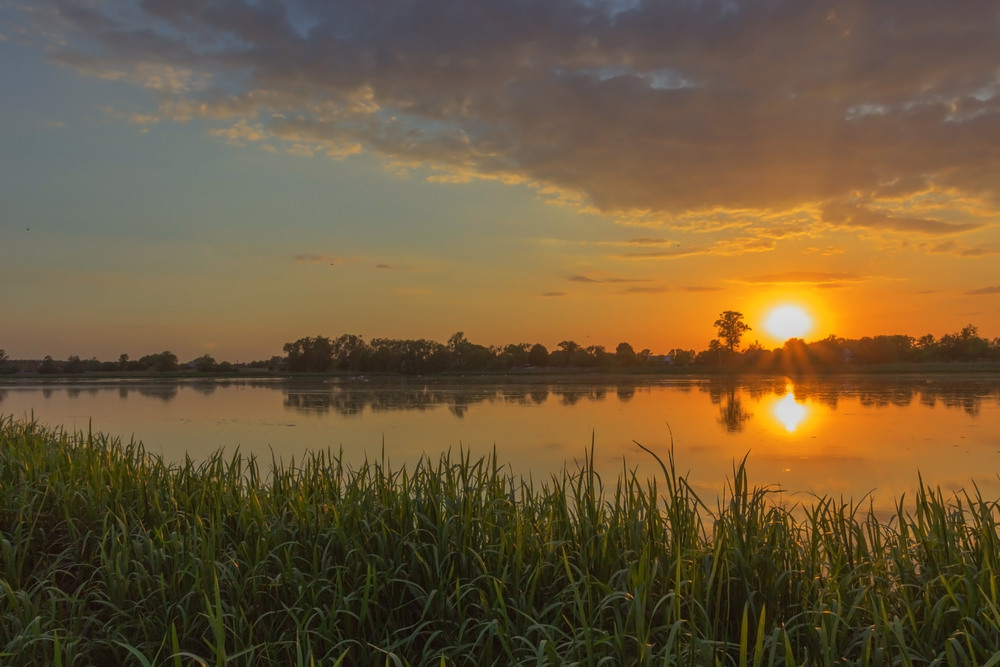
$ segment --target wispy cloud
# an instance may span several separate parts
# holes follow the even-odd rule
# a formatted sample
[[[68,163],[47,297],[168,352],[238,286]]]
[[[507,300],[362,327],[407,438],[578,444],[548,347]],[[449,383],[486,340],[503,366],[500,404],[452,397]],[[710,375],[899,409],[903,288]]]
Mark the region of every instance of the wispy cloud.
[[[332,266],[337,266],[349,262],[356,261],[349,258],[320,254],[301,254],[294,258],[295,264],[303,264],[320,265],[324,264]]]
[[[632,286],[626,288],[621,291],[622,294],[659,294],[671,291],[669,287],[663,286]]]
[[[938,220],[919,217],[900,217],[859,204],[847,203],[833,203],[823,207],[823,221],[833,225],[847,227],[864,228],[933,235],[957,234],[978,229],[982,225],[970,223],[949,223]]]
[[[997,286],[992,286],[976,289],[966,291],[965,294],[970,295],[985,295],[1000,294],[1000,285],[995,285]]]
[[[940,254],[951,254],[963,257],[976,257],[996,254],[1000,254],[1000,243],[990,243],[986,242],[973,245],[960,244],[954,241],[948,241],[933,245],[929,248],[929,252]]]
[[[752,284],[808,284],[820,287],[835,287],[845,283],[855,283],[866,279],[854,273],[840,272],[792,271],[779,273],[762,275],[745,278],[741,281]]]
[[[751,253],[765,252],[773,250],[776,246],[775,240],[770,238],[748,237],[736,237],[720,240],[707,244],[686,246],[679,243],[666,250],[655,250],[621,253],[618,257],[625,259],[643,260],[674,259],[702,255],[733,256]]]
[[[632,278],[621,277],[598,274],[585,275],[581,274],[567,275],[567,280],[574,282],[592,284],[611,284],[634,283],[646,283],[651,282],[650,279]]]
[[[697,293],[700,292],[708,292],[721,291],[725,289],[721,287],[705,286],[686,286],[681,288],[684,291]]]
[[[831,5],[798,0],[626,3],[553,0],[532,3],[501,0],[443,4],[435,0],[388,4],[364,0],[276,2],[105,2],[39,0],[50,6],[51,57],[86,74],[133,83],[149,91],[152,108],[140,115],[179,120],[204,119],[222,141],[284,147],[288,152],[342,158],[365,150],[397,164],[428,167],[444,181],[483,178],[531,184],[555,199],[614,216],[624,223],[695,229],[755,228],[771,242],[809,229],[774,228],[764,219],[820,205],[824,224],[896,235],[951,235],[979,228],[958,215],[974,201],[996,210],[1000,177],[1000,83],[995,72],[1000,53],[995,0],[923,3],[895,0]],[[933,192],[937,214],[925,215],[914,203]],[[709,245],[647,257],[721,252]]]

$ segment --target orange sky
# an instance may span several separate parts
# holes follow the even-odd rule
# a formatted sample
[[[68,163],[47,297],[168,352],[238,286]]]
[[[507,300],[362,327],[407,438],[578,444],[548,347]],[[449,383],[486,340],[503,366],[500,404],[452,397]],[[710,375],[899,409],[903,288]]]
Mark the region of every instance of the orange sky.
[[[808,339],[899,333],[942,336],[972,322],[986,338],[1000,336],[1000,16],[994,2],[930,3],[847,1],[828,7],[791,0],[764,3],[481,0],[474,3],[252,2],[40,2],[0,7],[0,249],[0,345],[14,358],[76,355],[106,359],[170,349],[184,360],[206,353],[232,361],[269,358],[287,341],[310,335],[447,339],[456,330],[481,344],[575,340],[584,345],[630,343],[637,349],[706,348],[721,310],[740,310],[754,329],[747,340],[778,346],[762,326],[768,310],[787,301],[803,305],[816,320]]]

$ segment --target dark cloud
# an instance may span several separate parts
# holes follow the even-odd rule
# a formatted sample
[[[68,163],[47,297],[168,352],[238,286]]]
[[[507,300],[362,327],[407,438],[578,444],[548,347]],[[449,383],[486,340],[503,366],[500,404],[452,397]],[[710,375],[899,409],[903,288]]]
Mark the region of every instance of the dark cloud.
[[[247,124],[301,152],[326,152],[338,157],[369,150],[401,164],[423,164],[454,177],[504,178],[543,185],[611,214],[638,215],[666,225],[692,211],[796,211],[821,204],[823,219],[838,226],[872,228],[888,233],[955,234],[979,224],[911,213],[914,198],[934,196],[936,211],[991,211],[997,205],[1000,176],[1000,13],[995,0],[964,0],[960,3],[850,0],[833,4],[783,0],[638,2],[619,12],[620,3],[570,0],[497,0],[373,3],[366,0],[205,0],[147,0],[93,4],[87,0],[48,0],[68,41],[52,50],[52,57],[92,74],[129,80],[155,91],[158,117],[210,119],[224,128]]]

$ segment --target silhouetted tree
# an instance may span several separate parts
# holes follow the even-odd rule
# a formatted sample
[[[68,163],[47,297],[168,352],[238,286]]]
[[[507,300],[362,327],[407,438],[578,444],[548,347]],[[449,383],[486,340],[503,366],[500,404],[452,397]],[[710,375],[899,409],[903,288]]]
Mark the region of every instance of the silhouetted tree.
[[[618,363],[622,366],[626,367],[634,365],[636,362],[636,354],[633,347],[628,342],[620,342],[616,348],[615,357]]]
[[[0,374],[12,374],[17,372],[17,367],[10,363],[10,359],[4,349],[0,349]]]
[[[327,372],[331,367],[333,360],[333,344],[331,340],[320,335],[314,338],[306,337],[284,345],[283,349],[287,356],[289,370],[293,372]]]
[[[725,345],[730,352],[735,351],[738,347],[744,333],[752,330],[751,327],[744,322],[742,313],[736,311],[728,310],[723,312],[714,324],[718,331],[720,338],[725,341]]]
[[[461,369],[463,365],[463,356],[469,343],[464,334],[465,333],[460,331],[453,334],[448,341],[448,346],[454,355],[456,360],[456,366]]]
[[[50,374],[57,373],[59,369],[51,356],[46,355],[37,368],[37,372],[41,374]]]
[[[548,365],[549,361],[549,353],[546,347],[539,343],[532,346],[528,354],[527,362],[532,366],[544,367]]]
[[[333,342],[333,352],[334,362],[337,368],[345,370],[362,370],[365,359],[368,352],[368,348],[361,336],[349,334],[342,335]]]
[[[139,367],[153,370],[159,372],[172,372],[178,370],[179,366],[177,356],[173,353],[169,351],[165,351],[158,354],[147,355],[139,359]]]
[[[216,369],[216,361],[210,354],[206,354],[192,361],[195,371],[202,372],[211,372]]]

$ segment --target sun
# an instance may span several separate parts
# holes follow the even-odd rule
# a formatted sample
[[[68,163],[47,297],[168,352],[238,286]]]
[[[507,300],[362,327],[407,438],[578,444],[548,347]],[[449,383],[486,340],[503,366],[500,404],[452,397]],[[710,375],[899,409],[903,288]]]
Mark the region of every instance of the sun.
[[[765,318],[764,327],[768,333],[776,339],[784,341],[790,338],[801,338],[810,332],[813,327],[813,319],[805,309],[799,306],[791,304],[785,304],[776,307],[769,311]]]

